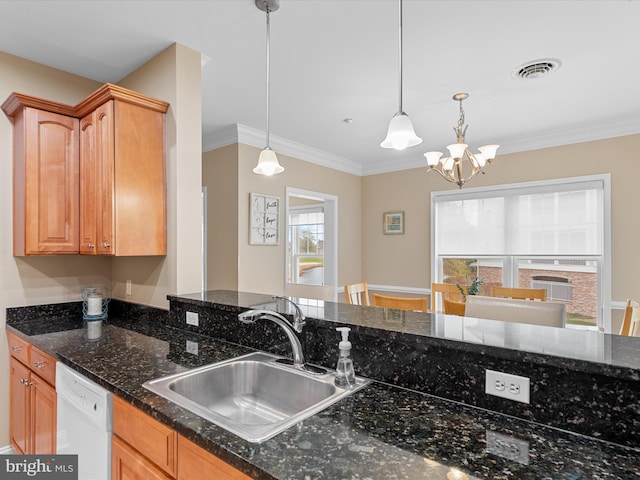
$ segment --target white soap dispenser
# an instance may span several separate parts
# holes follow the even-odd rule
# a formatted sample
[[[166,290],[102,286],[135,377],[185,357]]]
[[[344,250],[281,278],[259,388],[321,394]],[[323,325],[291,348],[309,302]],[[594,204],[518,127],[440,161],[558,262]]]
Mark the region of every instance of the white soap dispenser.
[[[355,374],[352,360],[350,357],[351,344],[348,339],[350,328],[348,327],[339,327],[335,329],[340,332],[342,336],[342,339],[339,343],[339,348],[340,352],[336,368],[335,386],[345,388],[350,388],[356,385]]]

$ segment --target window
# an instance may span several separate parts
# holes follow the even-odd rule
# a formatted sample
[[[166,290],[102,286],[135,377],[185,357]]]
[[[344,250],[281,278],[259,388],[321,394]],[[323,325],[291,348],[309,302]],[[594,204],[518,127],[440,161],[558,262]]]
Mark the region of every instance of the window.
[[[608,309],[601,308],[609,303],[609,232],[610,176],[602,175],[549,181],[432,193],[432,278],[440,282],[467,283],[477,276],[483,278],[480,294],[488,294],[492,285],[537,288],[547,288],[548,298],[567,303],[567,327],[610,329]]]
[[[289,212],[289,220],[288,243],[289,247],[288,258],[288,283],[293,283],[313,285],[324,285],[324,248],[325,244],[324,233],[324,206],[314,206],[312,207],[290,207]]]

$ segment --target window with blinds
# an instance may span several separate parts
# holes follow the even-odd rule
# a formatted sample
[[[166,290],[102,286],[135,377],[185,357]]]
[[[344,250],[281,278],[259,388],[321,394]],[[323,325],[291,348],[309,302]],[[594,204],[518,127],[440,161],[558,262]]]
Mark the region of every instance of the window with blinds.
[[[608,263],[609,225],[608,210],[610,203],[610,176],[599,175],[547,181],[432,193],[432,277],[438,282],[459,283],[476,276],[483,278],[484,288],[480,294],[488,294],[492,285],[516,286],[530,288],[547,288],[549,298],[567,303],[567,325],[588,328],[602,326],[602,305],[609,288],[609,275],[603,275],[603,269]],[[554,278],[550,282],[541,278]]]

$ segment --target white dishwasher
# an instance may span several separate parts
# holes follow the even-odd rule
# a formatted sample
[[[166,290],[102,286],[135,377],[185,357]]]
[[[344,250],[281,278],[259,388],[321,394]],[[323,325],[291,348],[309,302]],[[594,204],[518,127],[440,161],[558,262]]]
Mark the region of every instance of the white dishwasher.
[[[106,390],[65,365],[58,361],[56,365],[57,419],[57,454],[78,454],[78,478],[84,480],[111,480],[112,394]]]

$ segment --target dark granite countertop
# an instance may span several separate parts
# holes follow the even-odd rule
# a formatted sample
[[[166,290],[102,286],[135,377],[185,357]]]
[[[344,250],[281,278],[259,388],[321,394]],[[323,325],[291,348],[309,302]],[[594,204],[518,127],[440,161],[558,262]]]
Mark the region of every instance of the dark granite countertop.
[[[342,303],[294,298],[300,306],[307,317],[337,323],[426,337],[457,345],[459,349],[483,351],[490,348],[495,355],[514,360],[557,366],[567,369],[632,380],[640,380],[640,338],[608,334],[590,330],[565,329],[449,315],[389,310],[373,307],[355,306]],[[224,310],[236,309],[241,310],[259,307],[278,310],[276,302],[268,295],[244,292],[217,290],[167,297],[171,300]]]
[[[511,479],[640,479],[640,451],[580,436],[412,391],[376,382],[262,444],[252,444],[144,389],[141,384],[147,380],[250,352],[248,348],[168,327],[158,322],[112,317],[98,340],[89,340],[80,319],[52,319],[47,317],[7,325],[8,330],[18,333],[32,343],[152,416],[160,420],[254,478],[311,480],[318,479],[471,479],[476,478]],[[185,346],[187,340],[198,343],[198,355],[187,353]]]

